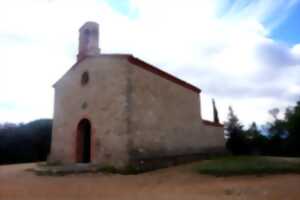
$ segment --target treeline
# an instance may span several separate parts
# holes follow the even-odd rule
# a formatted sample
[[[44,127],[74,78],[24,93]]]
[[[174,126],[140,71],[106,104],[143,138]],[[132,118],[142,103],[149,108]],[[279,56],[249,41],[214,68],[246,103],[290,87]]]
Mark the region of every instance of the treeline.
[[[273,118],[273,121],[264,125],[262,128],[258,128],[254,121],[249,128],[246,130],[242,124],[234,113],[231,107],[229,109],[228,120],[225,124],[225,132],[227,139],[226,147],[231,152],[236,155],[243,155],[256,154],[261,155],[284,156],[300,156],[300,101],[298,101],[296,105],[286,109],[283,120],[278,118],[279,113],[279,109],[275,108],[269,111]]]
[[[13,123],[0,124],[0,164],[22,163],[27,162],[41,161],[46,160],[50,150],[51,135],[52,127],[52,120],[48,119],[39,119],[26,124],[11,124]]]
[[[245,129],[243,125],[238,118],[231,107],[229,109],[228,120],[225,124],[226,145],[227,149],[235,155],[249,155],[253,154],[258,155],[289,156],[300,156],[300,102],[299,100],[295,106],[287,108],[283,119],[278,119],[279,109],[273,109],[269,112],[273,117],[273,121],[263,126],[263,128],[258,128],[254,121],[249,128]],[[0,164],[5,164],[31,162],[47,160],[46,159],[50,151],[50,149],[52,126],[52,119],[39,119],[26,124],[0,124]]]

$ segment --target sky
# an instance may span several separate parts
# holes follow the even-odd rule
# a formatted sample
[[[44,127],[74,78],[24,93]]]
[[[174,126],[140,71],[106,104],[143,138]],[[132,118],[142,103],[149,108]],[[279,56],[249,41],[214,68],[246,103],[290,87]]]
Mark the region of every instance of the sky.
[[[283,112],[286,107],[294,104],[300,97],[300,20],[300,0],[211,0],[207,1],[193,0],[21,0],[0,0],[0,53],[1,57],[0,90],[0,122],[26,122],[41,118],[49,118],[53,117],[54,93],[52,86],[76,61],[78,42],[78,30],[85,21],[94,21],[100,23],[100,47],[102,53],[128,53],[140,58],[202,89],[201,98],[202,116],[206,119],[212,120],[212,110],[211,99],[215,98],[221,121],[227,120],[228,106],[232,106],[234,111],[245,125],[255,121],[259,124],[263,124],[272,119],[267,111],[277,106]]]

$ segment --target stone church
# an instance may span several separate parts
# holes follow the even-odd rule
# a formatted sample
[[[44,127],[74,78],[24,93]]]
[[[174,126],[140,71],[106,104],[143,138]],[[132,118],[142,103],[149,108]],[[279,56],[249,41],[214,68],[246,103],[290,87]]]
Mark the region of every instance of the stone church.
[[[167,160],[211,153],[223,152],[225,148],[224,127],[218,121],[212,122],[203,120],[201,116],[200,97],[201,90],[194,86],[148,63],[129,54],[101,54],[98,46],[99,34],[98,24],[94,22],[87,22],[80,28],[79,45],[79,51],[76,63],[54,84],[55,94],[54,116],[52,137],[51,152],[48,160],[67,164],[76,163],[89,163],[120,168],[133,164],[141,164],[156,160]]]

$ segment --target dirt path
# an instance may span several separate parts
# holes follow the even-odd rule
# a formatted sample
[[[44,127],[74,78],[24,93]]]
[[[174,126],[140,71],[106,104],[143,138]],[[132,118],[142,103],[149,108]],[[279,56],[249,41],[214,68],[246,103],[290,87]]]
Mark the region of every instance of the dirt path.
[[[205,200],[233,200],[237,199],[266,200],[300,200],[300,175],[276,175],[259,177],[249,176],[222,178],[200,175],[192,171],[193,164],[169,168],[155,171],[138,175],[118,175],[96,174],[89,174],[71,175],[60,177],[38,176],[24,169],[32,168],[35,164],[27,164],[23,165],[12,165],[0,166],[0,200],[26,199],[31,200],[70,199],[74,200],[81,199],[130,200],[170,200],[198,199]]]

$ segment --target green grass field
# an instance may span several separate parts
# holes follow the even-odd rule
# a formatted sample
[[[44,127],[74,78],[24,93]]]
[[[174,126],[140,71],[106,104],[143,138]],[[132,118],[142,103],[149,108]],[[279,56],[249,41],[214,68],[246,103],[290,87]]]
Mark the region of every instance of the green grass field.
[[[273,157],[251,156],[226,156],[228,157],[223,157],[207,160],[199,163],[196,167],[196,171],[200,173],[205,174],[220,176],[247,175],[257,175],[272,174],[295,173],[300,173],[300,158],[293,158]]]

